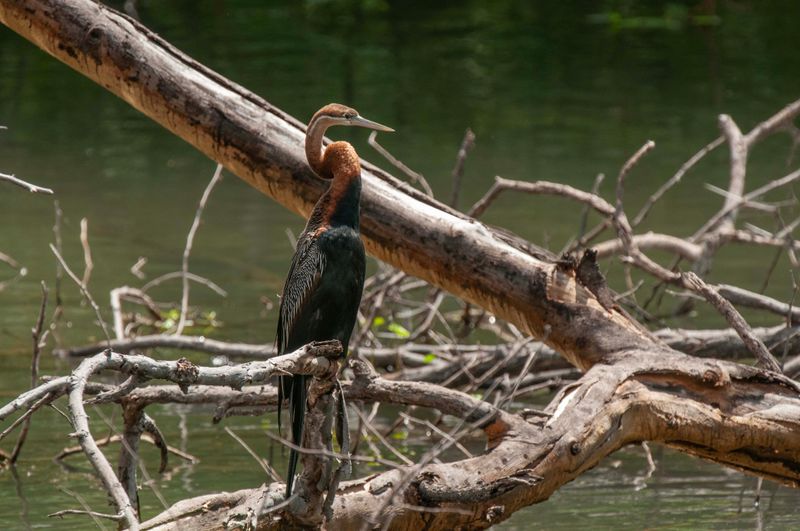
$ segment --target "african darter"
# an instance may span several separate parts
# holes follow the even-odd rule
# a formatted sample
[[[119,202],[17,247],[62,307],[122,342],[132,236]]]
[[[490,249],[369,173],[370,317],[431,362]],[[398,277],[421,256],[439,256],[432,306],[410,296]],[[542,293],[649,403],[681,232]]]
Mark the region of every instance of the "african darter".
[[[354,148],[345,141],[333,142],[322,152],[323,136],[328,127],[336,125],[357,126],[388,132],[392,129],[361,117],[355,110],[339,104],[329,104],[315,113],[308,125],[305,143],[306,156],[310,167],[318,176],[332,183],[316,204],[298,240],[281,299],[276,340],[279,354],[291,352],[311,342],[338,339],[343,347],[343,356],[347,356],[348,344],[355,322],[362,294],[365,271],[365,251],[359,236],[359,205],[361,189],[361,172],[359,158]],[[280,377],[278,422],[280,427],[280,405],[284,396],[289,399],[292,442],[301,447],[306,406],[307,377],[302,375]],[[291,495],[298,457],[297,450],[291,449],[287,476],[286,497]]]

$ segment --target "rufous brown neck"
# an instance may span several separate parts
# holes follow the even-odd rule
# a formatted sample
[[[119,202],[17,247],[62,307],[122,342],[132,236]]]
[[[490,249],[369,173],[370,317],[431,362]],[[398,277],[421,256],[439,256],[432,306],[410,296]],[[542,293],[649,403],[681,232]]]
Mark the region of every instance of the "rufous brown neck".
[[[347,225],[357,230],[359,226],[361,181],[361,171],[359,158],[354,148],[348,142],[339,141],[330,144],[325,150],[318,165],[320,171],[314,170],[321,176],[330,175],[331,183],[328,189],[316,204],[309,221],[309,227],[325,227],[339,225]]]

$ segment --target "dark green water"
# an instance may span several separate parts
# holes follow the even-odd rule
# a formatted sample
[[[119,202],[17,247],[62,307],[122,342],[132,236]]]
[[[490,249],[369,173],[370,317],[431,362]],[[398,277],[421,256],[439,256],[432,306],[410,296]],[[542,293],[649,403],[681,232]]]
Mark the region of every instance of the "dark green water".
[[[612,180],[624,160],[648,138],[658,147],[630,174],[625,194],[630,213],[688,157],[718,135],[715,117],[725,111],[746,130],[800,95],[800,57],[796,52],[796,21],[800,19],[800,2],[716,1],[712,17],[700,17],[695,3],[627,2],[358,2],[164,1],[139,2],[141,21],[196,58],[303,120],[327,101],[342,101],[399,132],[381,140],[398,158],[427,176],[438,196],[449,197],[451,166],[466,126],[477,132],[477,146],[467,161],[461,207],[478,199],[497,175],[524,180],[547,179],[589,188],[597,173],[606,172],[605,197],[613,197]],[[64,212],[65,257],[78,271],[83,270],[78,221],[87,217],[95,265],[90,287],[106,313],[109,288],[142,284],[128,270],[140,256],[148,257],[147,278],[179,269],[186,232],[214,164],[112,96],[2,27],[0,31],[0,126],[0,170],[55,189]],[[617,454],[543,503],[516,514],[504,528],[790,528],[800,526],[799,494],[766,483],[758,511],[753,505],[755,479],[667,451],[657,455],[659,468],[643,490],[634,482],[647,468],[638,449]],[[215,336],[253,342],[272,342],[276,310],[263,312],[262,295],[275,301],[292,251],[283,229],[300,232],[303,222],[229,175],[214,191],[195,242],[190,269],[221,284],[230,294],[224,300],[201,287],[193,287],[191,303],[215,311],[224,325]],[[28,267],[28,276],[0,291],[0,398],[7,401],[27,386],[31,327],[38,310],[40,278],[53,285],[55,263],[47,246],[52,240],[53,201],[3,185],[0,189],[0,249]],[[80,457],[71,461],[79,470],[68,473],[49,461],[67,443],[68,423],[54,411],[36,415],[34,428],[15,477],[7,470],[0,472],[0,528],[92,526],[85,520],[48,521],[45,514],[79,504],[59,487],[79,492],[93,509],[106,510],[106,500]],[[190,495],[257,485],[264,480],[248,455],[211,421],[211,409],[150,408],[172,445],[181,446],[179,423],[183,417],[189,431],[183,445],[202,460],[156,481],[169,503]],[[690,235],[722,202],[703,188],[706,183],[725,186],[727,154],[722,149],[706,158],[653,212],[643,228]],[[556,251],[576,232],[580,208],[555,199],[505,196],[484,216]],[[739,247],[724,251],[712,278],[759,289],[770,252]],[[775,137],[754,151],[748,179],[749,190],[785,173],[788,138]],[[77,345],[100,334],[74,285],[64,286],[67,328],[62,327],[62,342]],[[262,421],[246,418],[226,422],[259,451],[269,452]],[[781,259],[767,293],[788,300],[788,263]],[[336,132],[354,143],[364,157],[380,162],[359,131]],[[141,491],[145,514],[153,515],[161,505],[148,489]],[[69,366],[45,355],[43,371],[63,374]],[[178,283],[156,289],[159,300],[177,300]],[[748,215],[747,221],[772,228],[772,219]],[[152,474],[156,471],[155,453],[145,453]],[[720,324],[714,316],[706,316],[703,326]],[[283,469],[281,453],[276,451],[276,467]],[[758,315],[753,322],[774,322]]]

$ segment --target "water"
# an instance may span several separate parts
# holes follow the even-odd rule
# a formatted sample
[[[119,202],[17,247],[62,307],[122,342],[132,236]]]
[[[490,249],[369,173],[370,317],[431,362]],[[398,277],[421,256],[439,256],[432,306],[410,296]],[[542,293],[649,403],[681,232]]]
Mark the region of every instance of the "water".
[[[694,152],[717,136],[716,115],[726,111],[746,130],[797,97],[800,62],[794,47],[800,4],[793,2],[717,2],[713,17],[696,18],[701,9],[692,3],[628,2],[468,3],[361,1],[182,1],[139,2],[141,21],[191,55],[303,120],[329,100],[352,104],[366,116],[398,130],[380,139],[396,156],[428,178],[438,197],[449,197],[451,167],[466,126],[477,132],[477,146],[467,161],[461,207],[469,206],[485,192],[495,175],[523,180],[548,179],[588,189],[599,172],[609,175],[602,194],[613,198],[613,180],[625,159],[649,138],[658,146],[630,175],[625,197],[631,213]],[[87,217],[95,266],[90,286],[109,317],[105,294],[115,285],[142,285],[128,270],[140,256],[148,257],[147,278],[178,269],[187,230],[214,164],[98,87],[2,27],[0,31],[0,125],[0,169],[54,189],[64,211],[64,255],[80,274],[83,262],[78,236],[80,218]],[[755,479],[666,450],[646,488],[637,490],[635,480],[647,467],[636,449],[616,454],[545,502],[513,515],[504,528],[593,526],[606,528],[793,527],[800,525],[797,492],[766,483],[759,512],[753,506]],[[249,342],[272,342],[276,309],[265,310],[261,297],[275,302],[292,252],[284,228],[299,233],[304,222],[228,175],[213,193],[195,242],[190,269],[221,284],[230,294],[224,299],[201,287],[192,287],[192,303],[215,312],[223,324],[214,337]],[[38,311],[40,278],[53,288],[55,263],[50,251],[54,208],[51,199],[4,186],[0,190],[0,249],[28,267],[28,277],[0,291],[0,398],[7,401],[27,386],[31,327]],[[106,500],[80,457],[69,460],[79,471],[66,472],[49,461],[66,443],[70,427],[57,412],[39,412],[15,479],[8,470],[0,474],[0,528],[89,526],[83,519],[48,521],[45,514],[79,504],[60,488],[79,492],[94,509],[105,510]],[[264,479],[248,455],[211,421],[212,410],[149,407],[171,444],[181,446],[180,419],[186,417],[186,449],[202,459],[196,466],[183,465],[156,483],[169,503],[191,495],[258,485]],[[689,234],[722,203],[703,184],[726,185],[725,149],[711,154],[652,213],[642,228]],[[580,210],[566,201],[509,195],[500,198],[484,218],[558,251],[577,229]],[[722,253],[712,278],[759,289],[767,252],[738,246]],[[99,337],[92,310],[82,305],[76,287],[64,285],[66,316],[60,339],[66,344],[80,344]],[[747,182],[750,189],[785,173],[789,139],[775,136],[754,151]],[[242,418],[225,421],[261,454],[270,451],[261,432],[269,419]],[[767,293],[788,300],[789,264],[780,258]],[[363,156],[381,162],[366,144],[364,131],[344,130],[335,136],[352,141]],[[158,300],[177,300],[180,286],[172,282],[153,291]],[[141,491],[144,512],[151,516],[161,505],[148,489]],[[43,372],[64,374],[68,365],[45,355]],[[771,228],[773,219],[749,214],[746,220]],[[702,315],[702,327],[722,324],[711,312]],[[414,435],[407,444],[418,451],[425,441]],[[620,289],[619,268],[611,265],[610,277]],[[145,449],[145,457],[154,473],[156,454]],[[751,315],[754,323],[776,323],[764,315]],[[275,451],[276,468],[283,470],[283,457]],[[0,264],[0,280],[12,274]]]

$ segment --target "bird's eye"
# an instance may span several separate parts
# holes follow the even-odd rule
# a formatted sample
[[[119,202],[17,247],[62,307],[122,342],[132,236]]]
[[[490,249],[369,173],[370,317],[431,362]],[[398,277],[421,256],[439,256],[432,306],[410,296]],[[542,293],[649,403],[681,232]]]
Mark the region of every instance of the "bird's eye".
[[[354,113],[345,113],[344,117],[349,120],[355,118],[356,116],[356,114]]]

